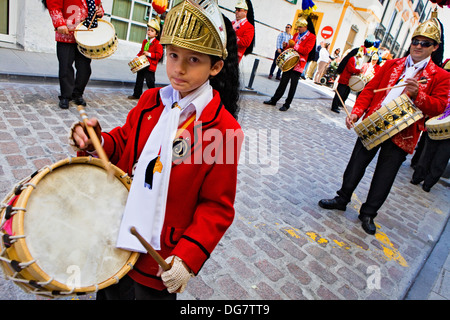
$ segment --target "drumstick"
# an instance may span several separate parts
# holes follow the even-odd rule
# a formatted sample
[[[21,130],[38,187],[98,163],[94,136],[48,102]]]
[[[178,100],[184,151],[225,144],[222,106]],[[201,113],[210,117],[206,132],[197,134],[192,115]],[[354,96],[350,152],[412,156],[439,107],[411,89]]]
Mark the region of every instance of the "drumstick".
[[[345,104],[337,90],[337,89],[336,87],[335,91],[342,104],[345,111],[352,125],[353,128],[353,123],[350,118],[350,114],[345,105]]]
[[[90,30],[92,24],[96,16],[97,12],[94,12],[94,14],[90,23],[87,29],[88,30]]]
[[[373,90],[374,94],[375,93],[382,91],[388,90],[390,89],[402,87],[408,85],[406,84],[400,84],[402,85],[398,85],[384,88],[378,89]],[[426,83],[427,81],[427,79],[422,79],[417,82],[419,83]]]
[[[171,267],[153,248],[138,232],[135,227],[130,227],[130,231],[133,235],[137,237],[140,242],[156,262],[161,266],[164,271],[168,271]]]
[[[94,128],[87,124],[88,118],[86,113],[82,105],[78,105],[78,110],[87,130],[89,137],[90,138],[99,157],[103,162],[105,170],[107,171],[109,177],[113,177],[114,173],[110,165],[110,163],[106,154],[96,133],[94,129]]]
[[[69,32],[78,32],[87,31],[92,31],[90,32],[94,31],[91,29],[87,30],[89,29],[77,29],[79,30],[75,29],[68,29]],[[54,31],[58,31],[57,30],[55,27]]]

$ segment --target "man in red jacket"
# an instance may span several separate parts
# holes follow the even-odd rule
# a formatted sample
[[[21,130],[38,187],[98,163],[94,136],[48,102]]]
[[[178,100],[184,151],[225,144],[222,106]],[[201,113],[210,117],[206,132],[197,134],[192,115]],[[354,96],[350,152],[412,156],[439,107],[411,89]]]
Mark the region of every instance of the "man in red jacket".
[[[299,79],[304,70],[310,52],[315,47],[316,41],[316,37],[314,33],[308,30],[308,20],[302,17],[295,23],[298,30],[297,35],[294,35],[294,39],[295,43],[294,48],[298,53],[300,57],[299,61],[293,69],[283,72],[280,83],[273,97],[269,100],[262,102],[265,104],[272,105],[276,105],[277,101],[282,98],[289,82],[291,82],[288,94],[284,104],[279,110],[284,111],[288,110],[295,94]]]
[[[365,118],[403,93],[407,94],[417,107],[427,116],[431,117],[441,114],[447,105],[447,99],[450,88],[450,74],[439,67],[431,60],[432,54],[438,49],[441,42],[440,22],[435,17],[419,25],[413,34],[410,50],[410,56],[387,61],[371,81],[366,86],[358,97],[350,115],[345,121],[349,130],[360,117]],[[420,134],[419,128],[425,119],[421,119],[374,148],[370,150],[366,149],[358,138],[343,177],[341,189],[337,192],[338,196],[332,199],[323,199],[319,201],[319,206],[326,209],[332,209],[345,210],[355,189],[364,175],[366,169],[379,150],[380,151],[367,198],[360,208],[359,218],[362,222],[362,228],[369,234],[375,234],[376,228],[373,220],[377,215],[379,209],[387,198],[399,169],[408,154],[413,152]],[[375,93],[374,89],[394,86],[401,81],[406,85],[399,90],[393,89]],[[428,79],[427,83],[419,83],[418,79],[424,78]]]
[[[79,23],[85,21],[89,24],[95,13],[97,18],[102,17],[104,13],[100,0],[47,0],[46,3],[55,31],[55,39],[57,43],[57,55],[59,63],[60,100],[59,107],[63,109],[68,109],[70,100],[73,100],[76,105],[87,105],[83,97],[84,90],[90,78],[91,72],[91,60],[80,53],[77,46],[73,31]],[[91,27],[96,27],[96,18],[94,21]],[[74,75],[73,63],[75,63],[76,75]]]
[[[236,33],[238,53],[238,57],[239,63],[244,55],[252,51],[253,39],[254,39],[255,31],[254,25],[251,23],[254,21],[249,21],[247,17],[249,10],[248,1],[251,6],[250,0],[241,0],[236,4],[235,8],[235,12],[236,20],[232,21],[233,27]]]

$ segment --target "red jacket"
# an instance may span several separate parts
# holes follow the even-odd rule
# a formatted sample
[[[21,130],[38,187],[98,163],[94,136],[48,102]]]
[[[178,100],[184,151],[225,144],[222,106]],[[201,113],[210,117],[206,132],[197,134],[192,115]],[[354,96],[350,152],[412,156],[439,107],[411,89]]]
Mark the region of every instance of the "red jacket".
[[[61,26],[66,26],[70,29],[75,29],[78,25],[80,23],[86,19],[88,15],[88,9],[86,0],[47,0],[47,5],[52,22],[55,29]],[[59,33],[55,31],[55,40],[58,42],[72,43],[76,43],[74,33],[70,32],[67,36]],[[101,0],[95,0],[95,4],[100,7],[102,14],[96,17],[102,17],[104,13],[103,8],[101,4]]]
[[[244,54],[246,49],[251,45],[255,32],[254,26],[247,20],[246,19],[243,23],[238,26],[236,26],[237,21],[233,21],[233,25],[235,29],[237,40],[237,47],[239,63],[242,58]]]
[[[447,101],[450,88],[450,74],[437,66],[430,60],[425,69],[416,76],[417,80],[425,76],[429,81],[419,84],[419,92],[414,102],[415,106],[419,108],[424,114],[430,117],[436,116],[442,113],[447,105]],[[382,102],[390,90],[381,91],[374,94],[373,89],[383,88],[395,85],[402,74],[405,66],[406,57],[398,59],[388,60],[375,75],[375,76],[365,87],[356,100],[351,114],[356,114],[359,118],[363,116],[365,118],[380,108]],[[398,133],[392,137],[392,141],[398,146],[408,153],[413,153],[415,147],[420,135],[420,127],[424,126],[425,117]]]
[[[155,38],[152,42],[149,47],[148,52],[151,53],[151,57],[146,56],[149,62],[150,62],[150,66],[148,68],[151,72],[155,72],[159,61],[162,57],[163,53],[163,48],[159,41]],[[144,49],[145,46],[148,41],[149,40],[145,39],[142,44],[141,49],[138,54],[137,56],[139,56],[143,55]]]
[[[168,193],[166,212],[161,238],[161,248],[159,252],[164,259],[171,255],[178,256],[197,274],[223,235],[234,219],[234,204],[237,180],[237,166],[241,144],[243,140],[243,133],[238,123],[224,107],[218,94],[215,90],[213,98],[203,111],[198,121],[191,123],[183,135],[192,147],[185,157],[173,163]],[[130,175],[149,136],[157,122],[164,107],[159,97],[159,88],[146,90],[139,100],[137,106],[130,111],[125,124],[112,130],[108,133],[102,133],[105,151],[112,162]],[[141,254],[135,266],[129,274],[134,280],[142,284],[161,290],[165,288],[160,278],[156,277],[158,266],[149,254]],[[217,157],[211,159],[210,155]]]
[[[308,31],[308,35],[298,44],[297,45],[297,40],[298,34],[294,38],[296,44],[294,48],[299,54],[300,55],[300,59],[296,66],[294,67],[294,71],[296,71],[302,73],[307,62],[308,56],[310,52],[315,46],[316,40],[316,36],[312,33]]]
[[[357,69],[356,66],[356,59],[353,55],[348,61],[344,69],[340,75],[338,81],[338,83],[345,85],[349,85],[349,80],[352,75],[359,74],[361,71],[361,69]]]

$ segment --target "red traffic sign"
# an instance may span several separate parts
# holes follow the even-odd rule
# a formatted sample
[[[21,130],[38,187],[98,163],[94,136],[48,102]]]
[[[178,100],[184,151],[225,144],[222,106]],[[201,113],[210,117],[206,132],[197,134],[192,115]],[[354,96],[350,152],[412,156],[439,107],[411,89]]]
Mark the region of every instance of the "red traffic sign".
[[[322,29],[321,34],[321,36],[325,39],[326,39],[330,38],[333,34],[333,28],[330,26],[326,26]]]

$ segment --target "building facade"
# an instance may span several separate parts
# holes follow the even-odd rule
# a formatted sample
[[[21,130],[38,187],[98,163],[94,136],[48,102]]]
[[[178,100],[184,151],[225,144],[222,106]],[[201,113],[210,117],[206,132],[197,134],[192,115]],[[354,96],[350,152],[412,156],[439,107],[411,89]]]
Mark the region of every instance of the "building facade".
[[[372,34],[396,56],[400,56],[408,49],[411,34],[419,22],[427,19],[435,5],[426,0],[314,0],[317,8],[312,14],[318,43],[323,40],[331,43],[330,51],[340,47],[342,53],[346,49],[362,45],[366,37]],[[0,0],[0,43],[18,46],[28,51],[45,52],[55,52],[54,30],[48,13],[44,8],[40,0]],[[141,44],[146,35],[146,22],[155,14],[151,6],[151,0],[103,0],[103,5],[106,14],[104,18],[113,24],[119,39],[119,48],[112,58],[122,59],[133,57],[139,50]],[[269,60],[273,58],[277,36],[284,28],[287,23],[294,24],[301,12],[301,0],[253,0],[255,19],[256,38],[252,57],[259,57]],[[219,5],[226,16],[232,20],[234,19],[234,6],[238,0],[219,0]],[[169,0],[170,9],[174,0]]]

